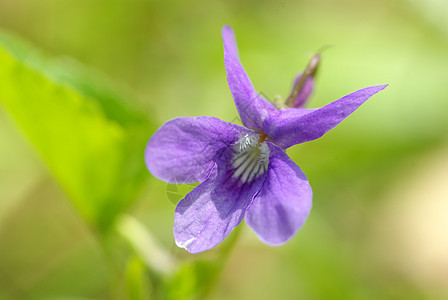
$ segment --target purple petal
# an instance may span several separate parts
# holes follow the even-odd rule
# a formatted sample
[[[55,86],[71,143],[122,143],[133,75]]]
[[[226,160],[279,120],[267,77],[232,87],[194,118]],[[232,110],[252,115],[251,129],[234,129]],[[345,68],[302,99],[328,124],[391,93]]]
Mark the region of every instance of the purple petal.
[[[224,45],[224,60],[227,76],[229,86],[239,114],[243,123],[247,127],[261,129],[263,120],[269,112],[275,110],[275,108],[273,104],[266,100],[256,92],[249,78],[240,62],[234,32],[230,26],[224,26],[222,30],[222,34]]]
[[[293,162],[281,148],[269,143],[269,147],[271,152],[270,156],[269,167],[266,180],[262,188],[255,198],[253,202],[246,211],[245,220],[247,224],[251,227],[262,241],[270,245],[279,245],[285,243],[301,228],[308,216],[312,206],[312,191],[310,186],[306,177],[299,167]]]
[[[229,235],[234,228],[239,225],[244,215],[246,209],[252,200],[255,194],[260,190],[265,178],[266,174],[257,178],[250,183],[243,184],[238,182],[238,179],[232,177],[233,173],[231,164],[229,162],[233,154],[232,150],[227,149],[220,158],[206,180],[186,195],[185,199],[181,200],[176,208],[174,226],[173,230],[176,244],[180,247],[185,249],[191,253],[198,253],[213,248]]]
[[[311,75],[311,77],[307,78],[304,85],[302,90],[298,96],[297,97],[294,103],[294,107],[299,108],[304,108],[306,105],[314,89],[314,79]],[[299,81],[302,75],[303,74],[301,74],[296,77],[293,87]]]
[[[263,124],[263,132],[267,134],[276,144],[285,149],[293,145],[313,140],[318,138],[337,125],[353,112],[363,103],[373,95],[386,87],[388,85],[381,85],[366,88],[356,91],[319,109],[297,109],[293,108],[278,110],[271,113],[265,120]]]
[[[237,141],[241,134],[250,133],[253,131],[241,126],[225,122],[213,117],[185,117],[171,120],[167,122],[152,136],[147,145],[145,152],[145,161],[148,169],[155,177],[171,183],[191,183],[205,180],[205,179],[214,165],[213,160],[220,155],[222,151]]]

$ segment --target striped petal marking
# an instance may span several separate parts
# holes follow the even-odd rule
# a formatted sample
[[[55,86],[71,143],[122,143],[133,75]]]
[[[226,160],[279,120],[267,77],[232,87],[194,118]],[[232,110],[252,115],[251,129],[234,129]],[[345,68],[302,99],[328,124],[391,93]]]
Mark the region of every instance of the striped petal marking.
[[[237,143],[234,144],[232,149],[234,154],[231,160],[231,164],[233,169],[233,173],[232,177],[237,179],[243,184],[251,182],[266,172],[268,167],[270,151],[266,141],[262,141],[260,134],[246,134],[241,136]]]

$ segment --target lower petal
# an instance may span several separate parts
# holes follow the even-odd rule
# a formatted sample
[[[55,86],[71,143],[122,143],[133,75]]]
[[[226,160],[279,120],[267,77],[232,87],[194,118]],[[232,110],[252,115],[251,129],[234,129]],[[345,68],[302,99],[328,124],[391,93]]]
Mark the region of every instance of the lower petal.
[[[239,225],[244,216],[246,209],[260,189],[265,179],[265,173],[251,181],[242,182],[240,178],[234,176],[234,168],[231,163],[231,158],[233,154],[233,149],[227,149],[216,163],[208,178],[187,195],[176,207],[174,225],[174,236],[176,244],[180,247],[185,249],[191,253],[198,253],[213,248],[229,235],[236,226]]]
[[[299,167],[291,160],[283,150],[273,144],[269,144],[270,151],[269,166],[265,183],[246,212],[245,219],[248,226],[252,228],[261,240],[267,244],[272,245],[280,245],[288,241],[301,228],[308,216],[312,206],[312,190],[306,177]]]

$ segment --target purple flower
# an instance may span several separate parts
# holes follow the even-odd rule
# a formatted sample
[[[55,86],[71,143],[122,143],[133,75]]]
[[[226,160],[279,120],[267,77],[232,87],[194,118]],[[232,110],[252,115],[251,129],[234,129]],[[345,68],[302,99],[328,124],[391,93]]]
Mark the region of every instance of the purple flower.
[[[290,108],[278,109],[271,103],[257,93],[239,60],[237,47],[233,31],[229,26],[225,26],[222,31],[224,46],[224,59],[229,86],[239,114],[245,127],[225,122],[213,117],[192,117],[176,118],[165,123],[149,140],[145,154],[145,162],[151,173],[158,178],[171,183],[187,183],[202,182],[182,199],[175,208],[174,235],[176,244],[192,253],[198,253],[212,248],[221,242],[245,218],[246,222],[263,242],[270,245],[280,245],[291,239],[304,223],[308,216],[312,205],[312,190],[306,177],[299,167],[288,157],[284,150],[291,146],[319,138],[342,121],[370,97],[387,86],[385,85],[368,87],[352,93],[319,109],[302,109],[313,88],[312,76],[305,77],[299,94],[295,95]],[[295,83],[300,80],[300,74]]]

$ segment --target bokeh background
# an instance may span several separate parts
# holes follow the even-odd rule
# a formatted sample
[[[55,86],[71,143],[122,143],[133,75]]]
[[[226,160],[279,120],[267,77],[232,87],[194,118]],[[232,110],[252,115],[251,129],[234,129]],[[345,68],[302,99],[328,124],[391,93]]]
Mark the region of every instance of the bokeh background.
[[[444,0],[237,1],[73,0],[0,0],[0,69],[8,70],[0,73],[0,299],[150,299],[154,298],[265,299],[448,299],[448,2]],[[226,23],[236,31],[242,61],[257,90],[270,99],[288,96],[294,76],[304,68],[312,54],[323,46],[333,46],[325,50],[310,107],[319,107],[356,90],[370,85],[391,84],[321,139],[294,147],[287,152],[309,178],[314,191],[313,210],[303,229],[286,245],[274,248],[262,244],[244,223],[239,232],[215,249],[193,257],[173,244],[172,227],[175,203],[193,187],[169,185],[152,177],[145,169],[142,154],[147,140],[160,124],[174,117],[208,115],[239,122],[226,81],[220,29]],[[171,268],[171,256],[182,270],[160,275]]]

